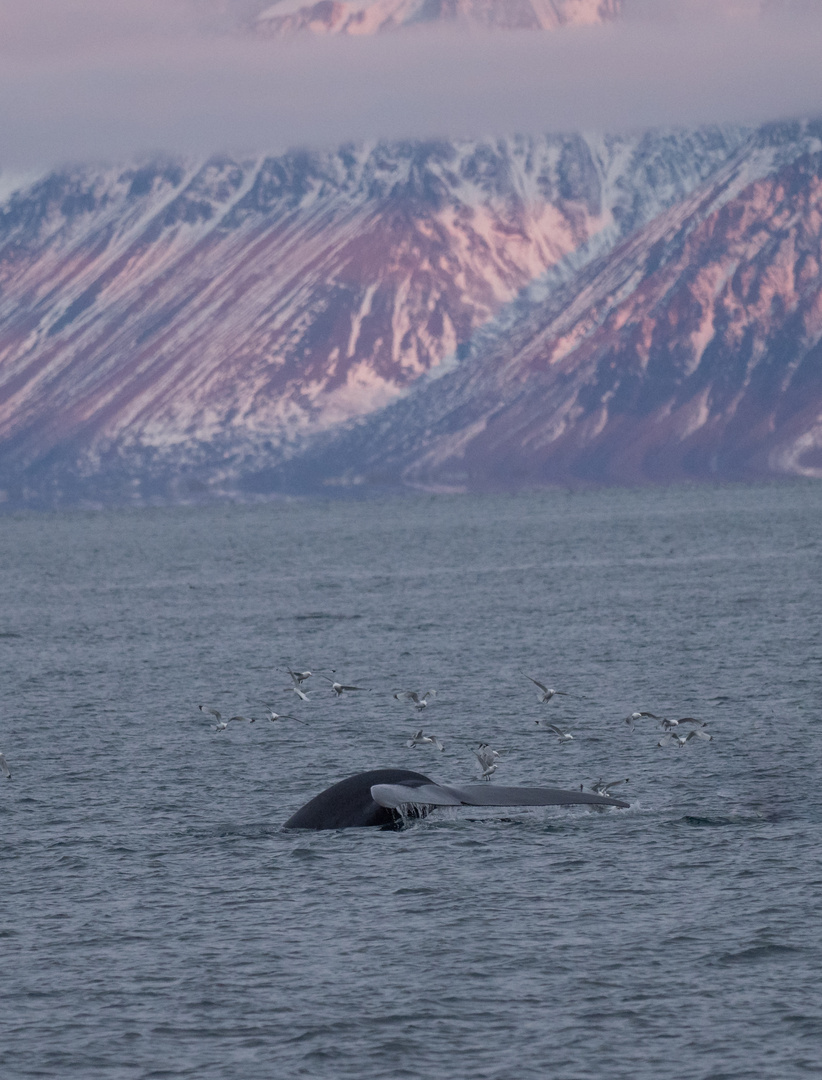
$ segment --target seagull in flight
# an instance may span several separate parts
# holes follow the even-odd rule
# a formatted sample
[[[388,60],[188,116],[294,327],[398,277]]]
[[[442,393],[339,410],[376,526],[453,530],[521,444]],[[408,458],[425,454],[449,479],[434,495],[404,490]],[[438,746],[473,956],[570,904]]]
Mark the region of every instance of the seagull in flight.
[[[300,686],[305,681],[312,676],[312,671],[307,671],[301,672],[290,669],[286,669],[287,672],[291,677],[296,686]]]
[[[370,690],[370,688],[363,688],[358,686],[342,684],[331,679],[326,676],[321,676],[332,684],[332,690],[338,698],[346,691],[361,691]]]
[[[482,770],[481,779],[490,780],[491,775],[497,768],[497,761],[501,756],[499,752],[490,748],[487,743],[480,743],[478,750],[473,751],[474,755],[477,759]]]
[[[622,779],[611,782],[604,782],[601,777],[596,783],[592,785],[591,789],[594,793],[610,797],[610,790],[617,785],[629,782],[629,778]]]
[[[427,707],[429,703],[427,699],[435,697],[438,692],[435,690],[428,690],[422,695],[415,691],[400,691],[393,694],[393,697],[398,700],[409,700],[413,702],[416,709],[421,710]]]
[[[434,746],[440,751],[444,751],[444,746],[440,740],[434,735],[425,735],[423,729],[419,729],[406,744],[410,748],[415,748],[419,746],[430,745]]]
[[[686,735],[679,735],[669,730],[656,744],[661,747],[675,743],[680,749],[693,738],[698,738],[707,741],[712,741],[712,735],[705,731],[698,728],[692,730]]]
[[[624,722],[629,726],[631,731],[633,731],[635,722],[642,718],[648,718],[660,721],[664,719],[648,711],[635,711],[624,718]]]
[[[306,722],[290,714],[279,714],[270,708],[265,715],[268,720],[273,722],[284,719],[290,719],[305,725]]]
[[[236,720],[243,720],[247,718],[240,716],[231,716],[228,720],[224,720],[221,712],[213,707],[201,704],[197,707],[203,713],[212,715],[217,720],[217,724],[215,730],[219,732],[226,730],[230,722]],[[254,722],[253,718],[250,722]]]
[[[240,715],[235,715],[225,720],[219,719],[215,730],[219,732],[227,730],[228,724],[235,721],[245,721],[253,724],[256,718],[252,717],[250,718]]]
[[[0,768],[7,778],[11,779],[12,775],[10,769],[4,756],[2,752],[0,752]]]
[[[682,724],[694,724],[700,727],[705,727],[706,723],[699,719],[691,717],[686,717],[678,719],[673,719],[663,718],[660,725],[667,731],[677,727]]]
[[[574,736],[569,732],[565,732],[557,725],[545,722],[541,720],[536,720],[535,724],[539,727],[552,731],[558,738],[561,743],[572,741],[574,741]]]
[[[537,686],[540,692],[538,699],[541,703],[549,702],[555,695],[569,696],[567,692],[562,691],[547,687],[542,683],[521,672],[522,675]]]

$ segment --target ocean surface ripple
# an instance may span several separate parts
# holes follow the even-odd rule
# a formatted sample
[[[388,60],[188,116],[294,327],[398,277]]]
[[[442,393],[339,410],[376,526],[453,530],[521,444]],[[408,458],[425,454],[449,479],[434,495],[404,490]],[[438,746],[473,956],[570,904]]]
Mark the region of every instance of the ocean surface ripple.
[[[3,581],[0,658],[5,694],[0,740],[13,779],[0,776],[3,1077],[254,1080],[271,1077],[518,1080],[620,1078],[635,1080],[784,1080],[818,1074],[822,1051],[819,973],[822,956],[822,695],[822,484],[474,497],[423,495],[405,499],[0,516]],[[442,810],[400,832],[285,833],[280,826],[306,799],[347,774],[384,765],[417,769],[445,782],[464,783],[479,775],[472,751],[481,740],[503,752],[492,783],[575,786],[628,776],[629,811],[592,812],[580,807]],[[654,721],[621,722],[634,709],[705,719],[714,741],[662,748]],[[339,699],[314,675],[308,703],[284,691],[295,664],[371,688]],[[262,719],[217,733],[202,704]],[[391,696],[400,689],[439,690],[423,715]],[[405,745],[420,726],[442,738],[445,752]],[[523,672],[569,693],[542,705]],[[307,723],[262,720],[266,697]],[[564,743],[534,723],[542,717],[569,727],[575,740]]]

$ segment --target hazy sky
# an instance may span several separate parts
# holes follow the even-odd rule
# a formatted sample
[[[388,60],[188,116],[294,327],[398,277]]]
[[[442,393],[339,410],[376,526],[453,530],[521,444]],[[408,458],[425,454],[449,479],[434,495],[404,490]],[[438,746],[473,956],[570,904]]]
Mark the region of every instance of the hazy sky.
[[[285,41],[255,40],[224,17],[233,0],[0,0],[0,169],[38,168],[63,161],[120,159],[147,152],[276,151],[295,145],[333,145],[346,140],[578,129],[620,130],[656,125],[765,120],[795,115],[822,114],[822,0],[625,0],[626,15],[618,24],[548,33],[472,33],[411,31],[370,38],[311,38]]]

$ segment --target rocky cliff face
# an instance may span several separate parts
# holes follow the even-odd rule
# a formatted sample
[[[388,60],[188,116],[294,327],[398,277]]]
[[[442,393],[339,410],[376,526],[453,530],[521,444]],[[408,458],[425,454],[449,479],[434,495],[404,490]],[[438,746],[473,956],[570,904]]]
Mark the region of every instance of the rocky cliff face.
[[[621,8],[620,0],[321,0],[315,3],[306,3],[302,0],[281,0],[258,15],[253,26],[260,36],[278,37],[301,32],[328,34],[365,35],[430,23],[453,23],[479,26],[491,29],[555,29],[564,25],[592,25],[615,17]]]
[[[0,486],[13,498],[52,499],[79,489],[162,490],[179,480],[215,487],[265,475],[311,436],[352,418],[374,413],[447,358],[469,355],[471,339],[532,282],[535,296],[548,296],[666,207],[678,204],[740,151],[746,132],[712,130],[611,139],[578,136],[489,142],[388,145],[247,161],[167,162],[105,171],[79,170],[56,173],[11,197],[0,214]]]
[[[787,475],[822,476],[822,124],[801,128],[771,128],[759,133],[739,155],[687,199],[662,214],[551,297],[525,311],[477,355],[368,422],[339,436],[333,446],[300,463],[294,471],[304,485],[316,479],[478,489],[524,485],[662,481],[715,478],[735,479]]]

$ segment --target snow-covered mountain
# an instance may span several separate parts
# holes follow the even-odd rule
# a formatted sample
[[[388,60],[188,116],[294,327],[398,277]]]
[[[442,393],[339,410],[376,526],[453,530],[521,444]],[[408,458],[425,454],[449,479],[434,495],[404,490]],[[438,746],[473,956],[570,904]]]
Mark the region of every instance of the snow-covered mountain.
[[[487,334],[479,354],[435,380],[424,380],[409,396],[294,463],[285,480],[293,485],[369,483],[471,489],[566,483],[642,482],[716,478],[741,479],[786,475],[822,476],[822,123],[765,128],[703,185],[580,273],[563,289],[507,320],[505,333]]]
[[[280,36],[300,32],[332,34],[364,35],[434,22],[457,23],[495,29],[554,29],[564,25],[592,25],[615,17],[621,8],[621,0],[319,0],[315,3],[307,3],[303,0],[280,0],[259,14],[255,22],[255,30],[263,36]]]
[[[615,138],[572,136],[455,143],[386,145],[245,161],[167,162],[113,170],[76,169],[53,174],[11,197],[0,214],[0,486],[12,500],[80,489],[161,490],[178,481],[233,486],[252,473],[256,484],[308,438],[347,420],[377,411],[446,359],[470,354],[472,338],[518,297],[523,305],[556,290],[666,208],[679,204],[746,145],[746,131],[711,129]]]

